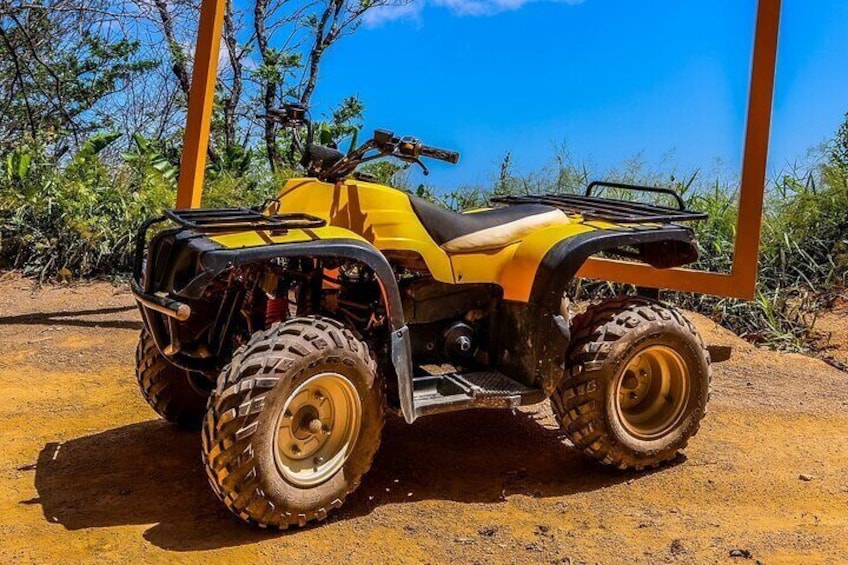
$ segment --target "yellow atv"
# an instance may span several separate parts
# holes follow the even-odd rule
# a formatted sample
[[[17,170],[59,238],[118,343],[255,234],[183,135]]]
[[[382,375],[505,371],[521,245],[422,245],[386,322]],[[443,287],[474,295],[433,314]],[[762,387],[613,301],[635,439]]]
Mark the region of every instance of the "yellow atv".
[[[422,416],[473,408],[508,409],[550,400],[568,438],[577,448],[605,463],[624,469],[644,469],[672,459],[699,427],[709,395],[710,363],[703,343],[692,324],[675,310],[647,297],[627,297],[601,302],[572,318],[565,291],[585,259],[601,252],[666,268],[690,263],[698,257],[691,229],[678,223],[704,216],[687,210],[674,191],[594,182],[584,195],[515,196],[496,199],[496,207],[456,214],[402,191],[376,184],[355,170],[361,163],[386,156],[421,165],[424,157],[456,163],[460,155],[383,131],[347,154],[314,144],[305,108],[290,104],[270,117],[291,128],[308,176],[287,181],[277,199],[258,209],[239,208],[172,210],[145,223],[139,233],[133,290],[145,322],[137,352],[137,376],[144,397],[164,419],[202,428],[203,459],[212,487],[220,499],[242,520],[261,527],[286,527],[323,519],[357,487],[375,457],[387,412],[399,413],[410,424]],[[596,191],[607,186],[666,193],[678,203],[666,206],[599,197]],[[166,223],[149,239],[147,233],[156,223]]]

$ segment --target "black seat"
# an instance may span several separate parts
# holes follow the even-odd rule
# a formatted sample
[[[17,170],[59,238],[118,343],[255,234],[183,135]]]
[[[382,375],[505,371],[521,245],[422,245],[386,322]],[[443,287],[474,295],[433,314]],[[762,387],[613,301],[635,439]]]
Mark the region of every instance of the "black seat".
[[[526,229],[519,229],[506,230],[500,238],[494,233],[494,239],[490,238],[486,247],[492,247],[509,243],[510,238],[535,228],[566,222],[567,218],[559,209],[541,204],[525,204],[513,205],[471,213],[458,213],[446,209],[410,194],[410,199],[413,210],[426,230],[437,244],[441,246],[463,236],[499,227],[526,219]]]

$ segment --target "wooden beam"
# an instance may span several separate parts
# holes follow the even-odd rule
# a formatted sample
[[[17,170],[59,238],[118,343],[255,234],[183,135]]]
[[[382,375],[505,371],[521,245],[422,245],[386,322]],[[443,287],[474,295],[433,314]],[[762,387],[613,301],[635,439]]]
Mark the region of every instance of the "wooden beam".
[[[731,273],[724,274],[684,269],[655,269],[646,265],[596,258],[589,259],[578,273],[580,277],[634,284],[641,286],[750,299],[754,297],[756,282],[762,217],[766,183],[766,176],[777,52],[781,0],[758,0],[747,120],[736,235]]]
[[[759,0],[747,120],[747,126],[742,173],[732,275],[741,292],[749,297],[754,297],[757,274],[770,133],[779,31],[779,24],[781,0]]]
[[[217,77],[218,62],[224,15],[227,0],[203,0],[201,10],[196,47],[194,57],[194,63],[181,162],[180,176],[176,204],[176,208],[195,208],[200,206],[209,140],[212,114]]]
[[[731,274],[705,272],[688,269],[655,269],[646,265],[596,258],[589,259],[577,275],[582,277],[630,283],[642,286],[745,298],[753,298],[755,289],[765,186],[776,61],[781,0],[759,0],[758,2],[741,185],[734,256]],[[200,205],[214,98],[220,42],[226,0],[203,0],[198,36],[181,166],[181,173],[177,201],[177,208],[196,207]]]

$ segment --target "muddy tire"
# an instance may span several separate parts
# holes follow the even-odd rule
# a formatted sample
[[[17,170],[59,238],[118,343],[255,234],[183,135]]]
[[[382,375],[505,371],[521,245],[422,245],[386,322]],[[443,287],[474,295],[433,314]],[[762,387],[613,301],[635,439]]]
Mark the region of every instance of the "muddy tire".
[[[575,317],[566,377],[550,399],[567,436],[576,447],[603,463],[623,469],[641,469],[655,467],[674,458],[698,430],[709,400],[711,371],[709,355],[695,327],[677,310],[646,298],[626,297],[601,302]]]
[[[136,351],[136,375],[142,396],[158,415],[165,420],[189,429],[199,429],[205,414],[208,395],[198,383],[202,383],[202,377],[193,383],[189,372],[173,365],[158,351],[152,337],[146,329],[142,329]]]
[[[233,513],[254,526],[276,528],[304,525],[312,521],[325,519],[331,510],[342,505],[347,495],[354,491],[371,465],[380,443],[385,414],[385,396],[383,384],[367,346],[336,320],[317,317],[304,317],[273,325],[267,330],[254,334],[250,341],[236,351],[230,364],[222,370],[216,389],[210,398],[202,435],[203,458],[210,483],[216,494]]]

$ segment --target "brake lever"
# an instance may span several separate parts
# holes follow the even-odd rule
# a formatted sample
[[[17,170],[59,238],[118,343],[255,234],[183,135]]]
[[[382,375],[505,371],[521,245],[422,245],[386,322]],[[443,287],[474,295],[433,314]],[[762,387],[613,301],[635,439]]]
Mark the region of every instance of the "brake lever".
[[[419,157],[417,157],[399,152],[399,147],[396,145],[392,150],[392,152],[386,154],[396,158],[402,161],[416,164],[422,169],[422,173],[426,176],[430,175],[430,171],[427,166],[423,163]]]
[[[418,158],[411,158],[411,161],[421,167],[423,175],[425,176],[429,176],[430,172],[426,165]]]

